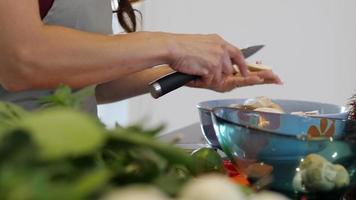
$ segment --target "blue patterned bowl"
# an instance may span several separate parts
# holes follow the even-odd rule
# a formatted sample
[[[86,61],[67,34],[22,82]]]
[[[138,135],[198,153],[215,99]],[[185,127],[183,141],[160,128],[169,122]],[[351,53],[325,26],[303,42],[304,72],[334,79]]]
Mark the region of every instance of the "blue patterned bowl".
[[[202,131],[205,137],[210,144],[214,147],[219,148],[220,146],[213,126],[212,117],[212,110],[217,107],[228,107],[235,104],[243,104],[246,99],[226,99],[224,100],[214,100],[201,102],[197,106],[199,113]],[[303,112],[318,110],[322,115],[327,116],[331,118],[345,118],[346,113],[345,111],[345,107],[340,106],[331,104],[322,103],[306,101],[289,100],[273,99],[272,101],[276,103],[282,107],[287,113],[298,111],[305,111]]]
[[[274,189],[281,191],[296,192],[296,187],[294,183],[303,160],[308,156],[313,155],[317,155],[333,164],[341,164],[348,172],[353,182],[356,166],[356,146],[354,128],[354,123],[343,119],[344,115],[327,112],[318,117],[309,117],[286,114],[282,114],[258,112],[235,108],[222,107],[213,109],[212,119],[217,138],[222,149],[238,168],[240,172],[244,173],[248,176],[256,176],[259,178],[269,176],[273,178],[270,186]],[[278,103],[285,109],[286,104]],[[350,187],[353,183],[346,185]],[[286,101],[283,103],[291,103]]]

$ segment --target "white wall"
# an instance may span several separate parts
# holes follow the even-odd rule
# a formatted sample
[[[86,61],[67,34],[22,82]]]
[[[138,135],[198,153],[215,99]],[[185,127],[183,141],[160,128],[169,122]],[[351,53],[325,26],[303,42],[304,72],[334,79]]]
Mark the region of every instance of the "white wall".
[[[118,124],[125,126],[131,123],[129,117],[129,100],[124,100],[126,101],[122,101],[109,104],[101,105],[98,106],[98,116],[103,123],[109,128],[115,127],[117,123]],[[124,33],[124,30],[120,26],[117,19],[117,15],[113,13],[113,20],[112,18],[113,24],[112,23],[113,33],[115,34],[120,34]],[[117,10],[118,4],[116,0],[112,0],[111,2],[112,4],[113,10]],[[142,10],[143,7],[142,3],[138,3],[134,5],[135,9]],[[140,26],[137,28],[141,28]]]
[[[262,95],[275,98],[309,100],[327,102],[338,104],[345,104],[347,100],[356,89],[356,70],[354,62],[356,58],[356,11],[356,0],[270,0],[266,1],[256,0],[245,1],[241,0],[146,0],[144,4],[144,24],[145,30],[187,33],[218,33],[232,43],[241,47],[257,44],[265,44],[266,46],[259,54],[251,58],[250,61],[262,60],[264,64],[273,66],[274,71],[279,74],[285,83],[285,86],[259,86],[237,89],[229,93],[221,94],[205,90],[185,88],[176,91],[158,100],[153,100],[148,94],[128,101],[129,121],[134,121],[145,116],[150,117],[152,123],[167,122],[169,131],[198,121],[198,116],[195,106],[198,102],[212,99],[253,97]]]

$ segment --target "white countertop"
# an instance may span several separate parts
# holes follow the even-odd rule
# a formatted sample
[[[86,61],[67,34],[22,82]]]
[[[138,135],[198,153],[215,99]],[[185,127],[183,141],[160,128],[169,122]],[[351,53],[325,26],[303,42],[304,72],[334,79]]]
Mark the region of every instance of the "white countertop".
[[[200,126],[201,125],[197,122],[190,125],[181,128],[166,134],[159,136],[160,141],[169,142],[175,141],[174,143],[184,148],[185,144],[187,146],[191,146],[191,148],[205,146],[207,145],[207,142],[201,130]]]

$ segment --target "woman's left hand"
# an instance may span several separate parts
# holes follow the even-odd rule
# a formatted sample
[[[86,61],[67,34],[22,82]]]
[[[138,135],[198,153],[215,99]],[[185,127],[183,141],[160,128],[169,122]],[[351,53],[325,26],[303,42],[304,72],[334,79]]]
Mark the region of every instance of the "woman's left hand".
[[[239,87],[250,86],[254,85],[267,84],[276,84],[281,85],[283,84],[280,78],[270,70],[262,70],[264,71],[253,72],[249,72],[247,76],[245,77],[241,76],[241,74],[229,75],[224,77],[222,81],[217,84],[213,84],[213,81],[208,78],[203,80],[202,79],[191,81],[193,82],[188,83],[188,86],[193,87],[210,89],[219,92],[227,92]]]

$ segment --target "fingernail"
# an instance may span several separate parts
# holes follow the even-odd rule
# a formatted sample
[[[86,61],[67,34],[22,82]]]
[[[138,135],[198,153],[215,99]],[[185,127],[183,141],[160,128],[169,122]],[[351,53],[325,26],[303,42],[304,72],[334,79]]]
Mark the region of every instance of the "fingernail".
[[[208,75],[209,73],[210,72],[206,69],[203,69],[203,73],[204,75]]]
[[[278,77],[277,78],[277,84],[280,85],[284,85],[283,81]]]
[[[234,72],[239,73],[240,71],[237,66],[238,65],[232,65],[233,67]]]
[[[277,85],[284,85],[283,81],[282,81],[279,79],[277,79],[276,82]]]

